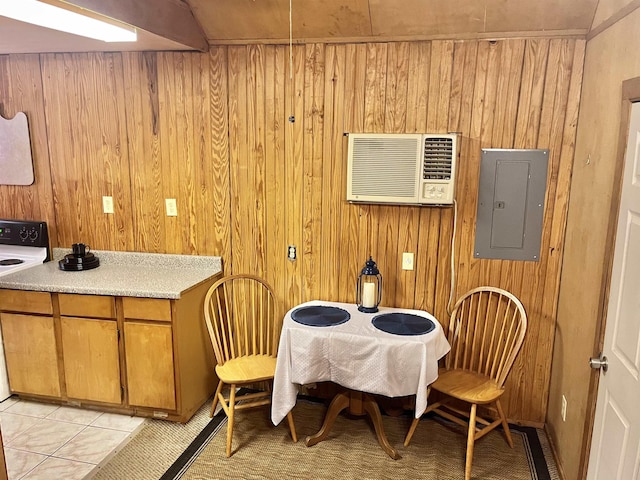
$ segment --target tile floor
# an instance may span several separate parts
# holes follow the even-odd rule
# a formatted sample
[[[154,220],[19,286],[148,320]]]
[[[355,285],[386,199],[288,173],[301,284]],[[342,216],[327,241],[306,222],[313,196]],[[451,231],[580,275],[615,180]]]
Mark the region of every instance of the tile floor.
[[[100,465],[105,463],[141,429],[146,419],[143,418],[27,401],[12,397],[0,403],[0,421],[9,480],[48,480],[57,479],[74,480],[89,479],[94,475]]]

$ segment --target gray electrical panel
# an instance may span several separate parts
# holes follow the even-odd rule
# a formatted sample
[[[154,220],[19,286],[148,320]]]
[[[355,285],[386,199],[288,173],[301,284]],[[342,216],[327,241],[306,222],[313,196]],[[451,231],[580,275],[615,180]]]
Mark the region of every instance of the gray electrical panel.
[[[539,261],[549,152],[545,150],[531,149],[483,149],[481,159],[474,258]]]

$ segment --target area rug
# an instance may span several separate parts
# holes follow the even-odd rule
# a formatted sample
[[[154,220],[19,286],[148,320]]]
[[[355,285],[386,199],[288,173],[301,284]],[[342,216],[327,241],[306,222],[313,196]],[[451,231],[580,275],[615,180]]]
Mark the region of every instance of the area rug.
[[[226,417],[220,413],[205,425],[180,455],[173,455],[173,463],[158,475],[159,466],[167,464],[164,445],[152,446],[151,435],[158,421],[152,422],[94,478],[102,480],[147,479],[173,480],[228,479],[385,479],[412,478],[452,480],[463,478],[466,436],[457,425],[429,416],[420,422],[410,446],[404,447],[402,443],[411,420],[409,416],[392,417],[383,415],[383,424],[389,441],[403,458],[393,461],[379,446],[368,419],[339,416],[327,440],[309,448],[304,445],[304,438],[315,433],[320,427],[326,408],[323,403],[301,398],[293,411],[299,438],[298,444],[292,442],[285,422],[277,427],[270,424],[268,407],[241,412],[237,415],[233,441],[233,456],[225,457]],[[544,432],[533,428],[522,428],[514,426],[512,432],[515,448],[509,448],[500,429],[494,431],[476,443],[473,466],[472,478],[492,480],[558,480],[559,476],[552,460]],[[140,470],[144,454],[138,454],[135,460],[129,450],[144,450],[151,458],[150,465]],[[200,412],[193,418],[199,423],[207,417],[205,412]],[[173,443],[168,433],[164,432],[166,442]]]

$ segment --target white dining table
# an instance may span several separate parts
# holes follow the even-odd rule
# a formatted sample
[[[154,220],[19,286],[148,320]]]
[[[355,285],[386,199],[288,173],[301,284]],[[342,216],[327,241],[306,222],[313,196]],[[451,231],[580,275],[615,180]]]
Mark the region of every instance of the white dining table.
[[[271,417],[273,424],[278,425],[295,405],[300,386],[329,381],[353,391],[395,397],[415,395],[415,418],[419,418],[427,407],[427,387],[438,378],[438,360],[451,350],[441,326],[435,317],[426,311],[381,306],[376,314],[360,312],[355,304],[340,303],[315,300],[298,305],[287,312],[283,321],[273,387]],[[405,313],[427,318],[433,321],[435,327],[430,332],[418,335],[398,335],[380,330],[371,322],[375,317],[387,313]],[[334,307],[347,311],[350,317],[345,323],[329,326],[311,326],[295,322],[291,315],[295,310],[309,306],[325,306]],[[307,438],[307,446],[312,445],[325,438],[337,414],[349,404],[344,394],[333,399],[322,430],[312,438]],[[387,443],[382,429],[379,411],[376,402],[369,399],[364,408],[373,419],[381,446],[394,458],[400,457]]]

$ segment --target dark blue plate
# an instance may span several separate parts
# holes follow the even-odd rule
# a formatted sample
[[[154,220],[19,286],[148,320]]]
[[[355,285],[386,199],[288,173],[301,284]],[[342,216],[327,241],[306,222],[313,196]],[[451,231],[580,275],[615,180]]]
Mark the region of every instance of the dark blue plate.
[[[389,313],[375,316],[372,320],[372,324],[378,329],[391,334],[400,335],[421,335],[431,332],[435,327],[434,322],[428,318],[412,314],[404,313]]]
[[[340,308],[328,306],[320,306],[307,306],[298,308],[291,313],[291,316],[294,321],[301,324],[309,326],[330,326],[339,325],[346,322],[350,319],[350,314],[346,311]]]

